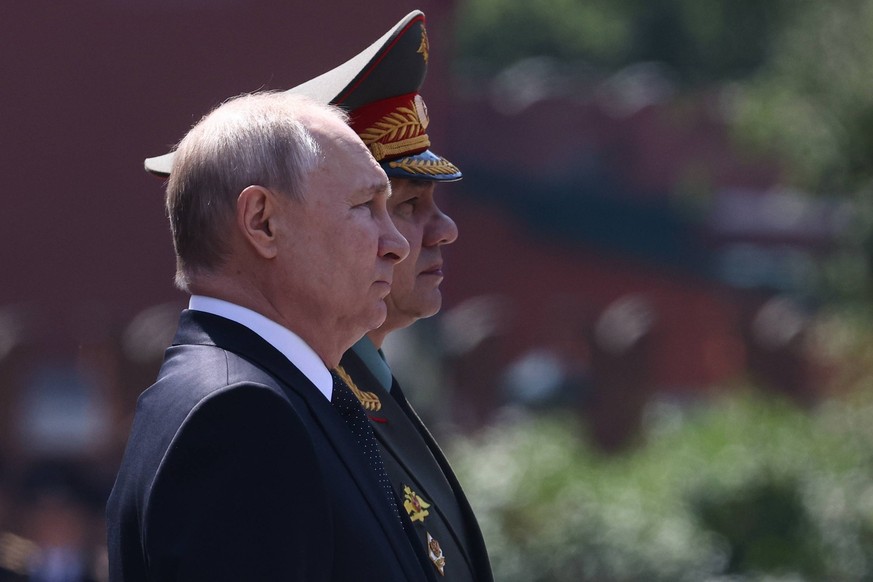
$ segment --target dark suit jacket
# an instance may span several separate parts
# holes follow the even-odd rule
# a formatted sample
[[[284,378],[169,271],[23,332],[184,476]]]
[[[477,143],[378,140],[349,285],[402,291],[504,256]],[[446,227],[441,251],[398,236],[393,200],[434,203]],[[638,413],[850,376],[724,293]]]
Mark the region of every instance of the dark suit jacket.
[[[390,393],[385,391],[364,362],[352,349],[344,354],[341,365],[360,389],[376,394],[382,403],[381,411],[368,413],[380,446],[388,474],[402,503],[405,498],[404,488],[408,487],[430,505],[427,516],[413,523],[421,544],[425,545],[428,533],[438,540],[446,559],[445,581],[475,580],[481,582],[491,582],[493,578],[486,548],[478,523],[458,480],[437,443],[407,400],[395,378]]]
[[[247,328],[223,318],[201,312],[185,311],[156,383],[141,395],[127,449],[107,508],[110,580],[134,582],[143,580],[278,581],[290,580],[323,581],[401,581],[434,579],[425,556],[415,550],[390,510],[375,476],[346,424],[328,401],[309,380],[280,353]]]

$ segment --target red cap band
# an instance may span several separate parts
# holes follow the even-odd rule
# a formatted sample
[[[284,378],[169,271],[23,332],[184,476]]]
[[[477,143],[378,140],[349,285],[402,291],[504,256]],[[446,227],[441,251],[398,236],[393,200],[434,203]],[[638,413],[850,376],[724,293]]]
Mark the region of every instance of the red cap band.
[[[412,155],[422,152],[430,146],[430,141],[425,131],[429,122],[426,106],[421,96],[415,92],[374,102],[359,108],[351,113],[351,126],[370,149],[377,161]]]

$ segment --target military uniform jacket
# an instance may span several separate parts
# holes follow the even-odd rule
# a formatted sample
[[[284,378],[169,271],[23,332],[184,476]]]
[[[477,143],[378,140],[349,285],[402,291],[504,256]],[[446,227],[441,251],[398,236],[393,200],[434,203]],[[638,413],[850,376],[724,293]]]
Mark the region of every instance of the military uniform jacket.
[[[128,446],[107,508],[110,575],[112,581],[176,580],[243,581],[388,581],[435,580],[432,568],[388,508],[376,478],[345,422],[321,392],[278,351],[245,327],[221,317],[196,311],[184,311],[172,346],[168,349],[157,382],[140,396]]]
[[[443,453],[408,401],[394,378],[390,393],[382,388],[365,363],[352,349],[343,356],[341,365],[358,389],[377,396],[382,407],[377,411],[368,409],[368,415],[380,446],[388,475],[403,508],[411,518],[415,532],[432,563],[444,558],[441,580],[491,582],[493,578],[485,544],[477,521],[463,490]],[[433,563],[434,572],[440,572],[439,563]]]

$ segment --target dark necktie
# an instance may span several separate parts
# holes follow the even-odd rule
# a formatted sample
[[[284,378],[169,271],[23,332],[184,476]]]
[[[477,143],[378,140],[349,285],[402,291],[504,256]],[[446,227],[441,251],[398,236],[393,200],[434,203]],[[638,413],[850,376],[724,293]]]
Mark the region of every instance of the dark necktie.
[[[335,372],[331,371],[333,382],[333,390],[331,402],[338,411],[347,424],[362,450],[388,500],[389,506],[401,524],[403,523],[390,481],[386,472],[375,436],[364,411],[359,402],[349,388]]]

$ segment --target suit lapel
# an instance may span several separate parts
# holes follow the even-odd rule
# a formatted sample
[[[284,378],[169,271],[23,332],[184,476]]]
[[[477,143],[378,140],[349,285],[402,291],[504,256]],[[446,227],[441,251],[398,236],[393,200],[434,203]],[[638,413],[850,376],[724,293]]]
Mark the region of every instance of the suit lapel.
[[[282,354],[259,336],[244,326],[222,317],[202,312],[185,310],[181,316],[179,329],[173,345],[191,344],[200,345],[211,345],[224,349],[252,362],[269,373],[292,400],[303,401],[320,427],[326,439],[346,466],[353,480],[358,486],[395,550],[399,561],[415,580],[422,575],[421,565],[412,559],[408,540],[393,514],[388,510],[384,494],[357,443],[345,422],[314,384]]]

